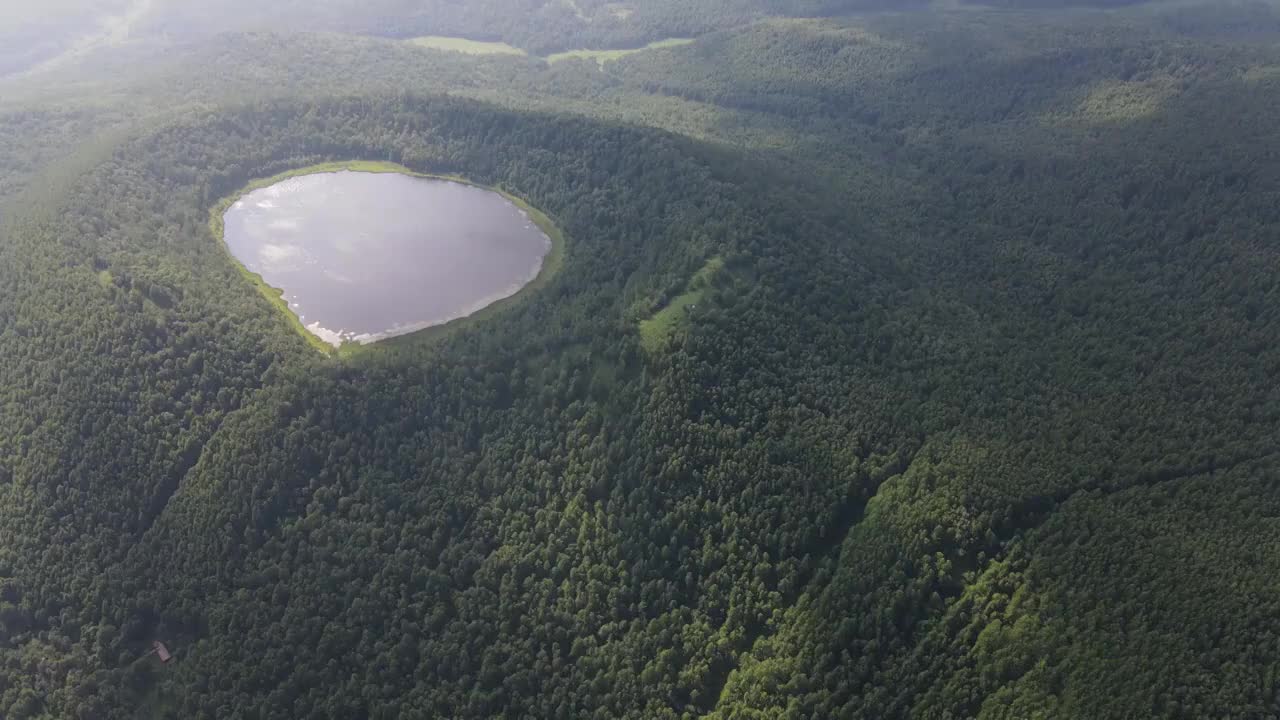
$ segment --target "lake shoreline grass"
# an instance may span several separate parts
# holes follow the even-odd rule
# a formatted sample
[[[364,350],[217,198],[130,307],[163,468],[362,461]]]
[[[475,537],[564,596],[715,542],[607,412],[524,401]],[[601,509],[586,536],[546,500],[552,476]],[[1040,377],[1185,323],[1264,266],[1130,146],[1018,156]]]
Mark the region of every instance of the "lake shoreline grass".
[[[274,306],[285,314],[294,330],[302,335],[311,346],[323,354],[334,357],[350,357],[366,349],[380,345],[399,344],[411,338],[415,341],[442,337],[468,325],[481,321],[524,300],[532,292],[545,286],[563,268],[566,240],[562,231],[549,216],[523,199],[500,187],[482,185],[459,175],[422,173],[396,163],[385,161],[351,160],[326,162],[288,170],[269,177],[251,180],[238,190],[214,203],[210,209],[209,229],[215,241],[240,273]],[[497,193],[523,211],[551,241],[551,248],[545,256],[535,277],[512,295],[494,302],[468,315],[412,332],[387,337],[366,345],[349,341],[335,347],[310,331],[284,298],[284,291],[269,284],[260,274],[252,272],[232,252],[226,241],[224,215],[235,203],[250,193],[296,177],[337,172],[390,173],[425,179],[443,180],[463,184]]]

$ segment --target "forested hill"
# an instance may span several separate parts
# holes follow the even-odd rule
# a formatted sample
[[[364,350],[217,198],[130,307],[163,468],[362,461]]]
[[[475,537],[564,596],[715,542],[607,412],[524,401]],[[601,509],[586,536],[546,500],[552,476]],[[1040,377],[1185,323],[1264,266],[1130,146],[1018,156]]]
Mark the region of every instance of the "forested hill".
[[[120,46],[169,44],[239,31],[334,32],[397,38],[448,36],[480,41],[503,41],[537,54],[582,48],[632,48],[669,37],[691,37],[778,16],[830,16],[864,11],[920,9],[930,0],[703,0],[693,3],[671,0],[614,1],[610,0],[458,0],[280,0],[268,3],[233,0],[212,3],[201,0],[48,0],[33,8],[18,2],[0,11],[0,77],[49,64],[63,63],[89,53]]]
[[[467,55],[366,36],[252,31],[193,42],[142,71],[128,71],[132,49],[0,86],[0,603],[0,718],[175,718],[1253,718],[1280,715],[1279,375],[1280,69],[1275,5],[1244,3],[1103,10],[941,10],[834,18],[761,18],[690,43],[607,60]],[[499,188],[545,212],[566,237],[563,266],[541,286],[481,318],[331,356],[320,354],[234,265],[210,227],[210,208],[252,180],[331,160],[380,160]],[[776,3],[697,6],[780,12]],[[147,653],[159,639],[175,654],[168,664]]]
[[[252,110],[166,131],[124,148],[116,160],[85,178],[57,220],[33,234],[5,279],[18,296],[48,298],[7,318],[6,367],[27,369],[8,407],[14,467],[5,521],[24,541],[7,548],[13,632],[67,650],[67,663],[102,667],[86,685],[38,663],[25,668],[61,690],[26,707],[99,712],[185,683],[219,675],[228,683],[175,694],[190,711],[257,706],[269,714],[393,712],[481,716],[521,709],[541,715],[666,713],[697,705],[747,631],[811,577],[834,533],[905,455],[891,445],[892,424],[837,410],[836,398],[891,393],[848,372],[820,382],[805,357],[838,356],[861,332],[834,343],[824,320],[767,278],[811,257],[822,229],[775,200],[748,201],[700,158],[664,136],[444,102],[354,101],[312,107]],[[314,160],[390,155],[418,170],[453,172],[508,188],[552,213],[572,240],[560,279],[528,306],[440,345],[409,340],[336,367],[319,358],[242,288],[198,221],[204,201],[251,178]],[[648,311],[712,254],[748,263],[742,285],[727,278],[724,290],[768,312],[759,318],[709,315],[717,355],[766,352],[778,359],[713,384],[697,379],[723,363],[684,355],[645,359],[629,316]],[[186,646],[188,656],[172,678],[135,659],[148,638],[159,635]],[[249,649],[280,671],[280,692],[252,697],[265,666],[242,656]],[[655,648],[677,641],[690,665],[648,668]],[[93,633],[63,636],[61,619],[93,614]],[[103,577],[65,572],[66,563],[113,569]],[[291,647],[300,642],[323,649],[310,665]],[[67,306],[101,308],[92,316],[67,316]],[[59,462],[65,447],[77,447],[75,466]],[[843,302],[838,316],[872,312]],[[161,197],[167,210],[156,215],[147,199]],[[367,562],[370,552],[401,560]]]

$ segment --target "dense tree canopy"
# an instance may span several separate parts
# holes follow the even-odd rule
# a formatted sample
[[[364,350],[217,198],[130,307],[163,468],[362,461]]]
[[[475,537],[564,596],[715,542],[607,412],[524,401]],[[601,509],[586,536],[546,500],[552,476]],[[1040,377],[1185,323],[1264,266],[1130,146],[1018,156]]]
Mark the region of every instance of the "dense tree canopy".
[[[1280,343],[1276,104],[1280,50],[1235,39],[1243,22],[1263,34],[1275,10],[1244,5],[1205,19],[1192,8],[1057,13],[968,11],[768,20],[607,63],[463,56],[362,37],[257,33],[219,37],[135,78],[104,62],[96,100],[80,103],[17,82],[0,118],[0,710],[3,718],[582,717],[672,718],[1263,717],[1280,715],[1276,565]],[[500,187],[545,211],[567,235],[565,267],[544,286],[491,316],[333,356],[320,355],[240,273],[210,231],[209,208],[251,180],[326,160],[381,159]],[[639,329],[696,283],[702,298],[654,342]],[[760,3],[723,3],[746,12],[800,13]],[[177,657],[165,665],[145,653],[162,639]],[[585,15],[611,8],[579,0]]]

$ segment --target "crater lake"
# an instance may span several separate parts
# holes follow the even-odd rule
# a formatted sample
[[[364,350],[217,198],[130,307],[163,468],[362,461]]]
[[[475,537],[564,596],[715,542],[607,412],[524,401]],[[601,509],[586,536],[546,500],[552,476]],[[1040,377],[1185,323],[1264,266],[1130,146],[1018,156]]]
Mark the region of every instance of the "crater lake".
[[[296,176],[240,196],[224,214],[224,240],[233,256],[272,287],[280,289],[287,304],[309,331],[334,347],[348,341],[367,343],[420,330],[464,317],[514,294],[537,277],[553,242],[524,210],[496,191],[448,180],[418,177],[397,173],[343,171]]]

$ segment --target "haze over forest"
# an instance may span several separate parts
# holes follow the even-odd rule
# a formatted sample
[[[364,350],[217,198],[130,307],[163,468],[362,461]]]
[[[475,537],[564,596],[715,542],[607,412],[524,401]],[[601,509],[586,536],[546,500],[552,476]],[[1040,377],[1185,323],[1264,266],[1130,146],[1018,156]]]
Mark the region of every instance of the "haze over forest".
[[[51,0],[0,6],[0,718],[11,720],[466,718],[805,719],[1280,718],[1280,2],[1273,0],[290,0]],[[551,247],[529,284],[463,318],[368,345],[322,342],[226,237],[225,212],[239,199],[287,178],[337,170],[442,177],[477,185]],[[324,223],[349,258],[356,238],[414,221],[368,213]],[[442,208],[422,206],[421,227],[445,227]],[[486,210],[449,204],[459,217],[491,222]]]

